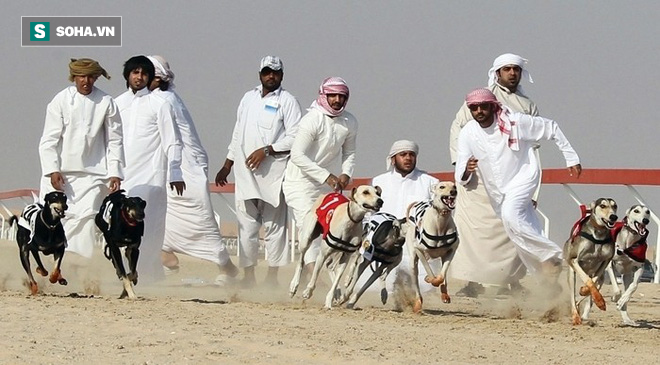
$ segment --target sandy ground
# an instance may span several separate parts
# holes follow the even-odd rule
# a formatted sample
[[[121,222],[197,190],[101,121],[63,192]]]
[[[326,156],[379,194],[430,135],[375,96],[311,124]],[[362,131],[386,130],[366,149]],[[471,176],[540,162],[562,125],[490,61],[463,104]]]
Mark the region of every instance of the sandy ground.
[[[181,256],[181,270],[159,285],[135,287],[140,299],[133,301],[117,298],[121,288],[109,261],[101,257],[92,262],[94,277],[77,267],[74,255],[66,256],[63,273],[69,281],[69,286],[54,285],[40,279],[41,295],[31,297],[23,284],[25,275],[20,265],[15,242],[0,241],[0,349],[0,364],[189,364],[288,363],[433,364],[525,363],[534,364],[658,363],[655,347],[660,343],[660,286],[642,283],[629,306],[629,314],[640,323],[640,327],[624,327],[614,305],[609,303],[606,313],[595,309],[588,323],[577,327],[570,324],[567,292],[551,301],[538,299],[534,293],[523,299],[495,296],[491,292],[476,299],[453,296],[451,304],[443,304],[437,294],[426,294],[423,315],[395,310],[392,301],[382,305],[376,292],[368,292],[358,303],[358,310],[338,308],[329,311],[321,308],[326,289],[319,287],[312,299],[305,302],[299,297],[288,299],[287,290],[292,268],[287,266],[281,275],[279,288],[260,286],[252,289],[222,288],[210,284],[217,273],[213,264]],[[458,290],[463,283],[454,281],[450,287],[450,295]],[[533,281],[528,279],[523,283],[532,289]],[[48,270],[52,259],[46,258]],[[609,295],[609,287],[602,292]]]

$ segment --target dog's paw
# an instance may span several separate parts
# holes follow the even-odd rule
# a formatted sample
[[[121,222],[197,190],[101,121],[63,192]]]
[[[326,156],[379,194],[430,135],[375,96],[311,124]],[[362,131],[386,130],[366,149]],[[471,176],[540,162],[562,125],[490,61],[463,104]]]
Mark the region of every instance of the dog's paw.
[[[65,279],[61,277],[60,278],[59,280],[58,278],[58,282],[60,285],[64,285],[64,286],[68,285],[68,281]]]
[[[311,298],[313,293],[313,289],[307,288],[303,293],[302,297],[304,298],[302,299],[309,299]]]
[[[346,304],[346,308],[349,309],[355,309],[355,303],[352,303],[350,302]]]
[[[588,286],[584,285],[586,286],[581,286],[579,290],[579,294],[582,296],[586,296],[590,295],[591,292]]]
[[[30,282],[28,283],[30,291],[33,296],[38,294],[39,289],[37,283],[35,282]]]
[[[388,294],[387,289],[383,288],[382,290],[381,288],[380,296],[382,304],[385,305],[387,302],[388,298]]]
[[[441,294],[442,302],[447,304],[450,303],[451,303],[451,299],[448,293],[443,293]]]
[[[42,276],[48,276],[48,271],[46,269],[37,267],[35,271]]]
[[[136,272],[132,272],[128,274],[127,273],[127,278],[134,284],[132,285],[137,285],[138,281],[138,273]]]

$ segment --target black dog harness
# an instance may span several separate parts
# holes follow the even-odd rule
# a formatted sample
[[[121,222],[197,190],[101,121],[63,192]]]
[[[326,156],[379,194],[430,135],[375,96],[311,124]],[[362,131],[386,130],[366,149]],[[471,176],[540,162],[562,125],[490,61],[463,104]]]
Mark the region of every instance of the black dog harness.
[[[426,200],[428,201],[419,202],[413,206],[412,214],[408,218],[415,226],[415,238],[426,247],[429,249],[438,249],[446,246],[450,246],[456,242],[458,238],[458,235],[456,231],[452,233],[444,235],[431,235],[418,225],[421,221],[421,220],[427,209],[432,208],[432,200]],[[432,242],[437,243],[432,246],[425,239],[425,238]]]
[[[111,261],[109,242],[114,242],[122,246],[139,245],[144,232],[144,223],[131,220],[124,213],[122,200],[126,198],[122,189],[108,195],[104,200],[95,218],[96,224],[103,233],[106,243],[104,250],[104,256]]]
[[[367,241],[371,244],[362,253],[365,259],[378,262],[389,265],[394,262],[392,259],[400,255],[402,251],[402,246],[395,245],[389,250],[384,249],[382,246],[389,233],[393,228],[393,224],[397,219],[394,215],[382,212],[371,214],[368,221],[363,226],[363,242]]]

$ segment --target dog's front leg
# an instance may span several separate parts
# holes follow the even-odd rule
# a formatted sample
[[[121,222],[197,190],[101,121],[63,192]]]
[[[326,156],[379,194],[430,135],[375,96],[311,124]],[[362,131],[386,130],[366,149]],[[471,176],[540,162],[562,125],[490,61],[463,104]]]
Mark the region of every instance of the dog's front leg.
[[[345,299],[353,298],[353,293],[360,277],[366,268],[370,263],[370,261],[365,259],[363,255],[358,252],[355,256],[350,262],[348,269],[348,275],[345,287],[346,289],[344,296],[344,300]],[[347,304],[347,308],[351,309],[352,307]]]
[[[350,298],[345,306],[349,309],[353,309],[357,301],[367,287],[367,284],[364,284],[358,291],[354,293],[354,289],[360,276],[364,273],[364,271],[372,262],[363,258],[362,260],[356,268],[354,273],[354,277],[351,282],[351,286],[347,288],[347,294]]]
[[[623,276],[624,282],[625,291],[620,298],[617,303],[617,309],[620,311],[624,324],[632,326],[636,326],[638,324],[630,318],[627,312],[627,304],[636,290],[643,271],[642,266],[635,271],[634,275],[627,274]]]
[[[596,285],[592,279],[579,265],[578,257],[571,260],[570,266],[574,269],[577,274],[584,283],[588,289],[593,300],[597,307],[602,310],[606,310],[606,304],[603,298]]]
[[[32,295],[38,295],[38,285],[34,278],[32,273],[31,273],[29,257],[30,257],[30,251],[27,244],[20,247],[19,254],[22,265],[28,276],[28,284],[30,291]]]
[[[616,276],[613,269],[613,262],[609,262],[611,263],[608,266],[606,271],[607,271],[612,289],[613,290],[612,301],[615,302],[621,297],[621,290],[618,285]]]
[[[38,249],[35,248],[30,250],[34,258],[37,265],[37,267],[35,271],[42,276],[48,276],[48,272],[45,268],[41,260],[41,258]]]
[[[130,274],[126,275],[122,265],[121,267],[124,272],[124,276],[127,276],[131,282],[135,285],[137,284],[138,280],[137,264],[138,262],[140,252],[139,247],[132,247],[128,246],[130,247],[126,247],[125,254],[129,264]],[[122,262],[121,257],[122,256],[118,256],[120,264]]]
[[[303,299],[309,299],[313,294],[318,277],[321,270],[330,253],[330,248],[326,247],[322,247],[320,250],[315,263],[312,275],[306,288],[303,293]]]
[[[578,309],[578,305],[576,299],[576,293],[577,279],[575,271],[572,266],[570,259],[568,262],[567,278],[568,276],[568,287],[570,292],[571,300],[571,310],[573,325],[578,325],[582,324],[582,320]]]
[[[58,282],[61,285],[66,285],[68,284],[67,280],[62,277],[61,272],[61,264],[65,251],[64,245],[63,247],[56,252],[54,254],[55,265],[53,271],[50,276],[48,280],[52,283]]]
[[[353,253],[342,253],[336,266],[334,270],[335,277],[332,283],[330,290],[326,296],[325,307],[327,309],[332,309],[332,305],[336,296],[335,295],[336,291],[338,290],[339,284],[347,266],[350,259],[350,255]],[[339,295],[336,301],[339,304],[345,302],[345,293]]]
[[[421,253],[418,249],[414,249],[414,255],[409,259],[411,260],[412,278],[411,279],[413,284],[413,288],[415,292],[415,300],[413,304],[413,313],[420,313],[422,309],[423,299],[421,295],[421,292],[419,284],[419,270],[418,266],[419,260],[419,256]]]
[[[449,266],[453,258],[455,252],[452,248],[450,253],[448,253],[446,259],[443,259],[442,265],[439,276],[435,277],[442,281],[442,284],[440,285],[441,295],[443,303],[450,303],[451,299],[448,293],[447,288],[447,274]]]

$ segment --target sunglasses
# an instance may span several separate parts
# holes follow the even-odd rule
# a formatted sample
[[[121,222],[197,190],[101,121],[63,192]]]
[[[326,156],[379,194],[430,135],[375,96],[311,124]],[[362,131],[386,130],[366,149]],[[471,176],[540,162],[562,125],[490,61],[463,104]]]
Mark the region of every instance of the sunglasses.
[[[474,104],[468,105],[469,110],[472,111],[477,111],[480,107],[481,109],[482,110],[490,110],[491,106],[491,104],[489,103],[481,103],[479,104]]]

